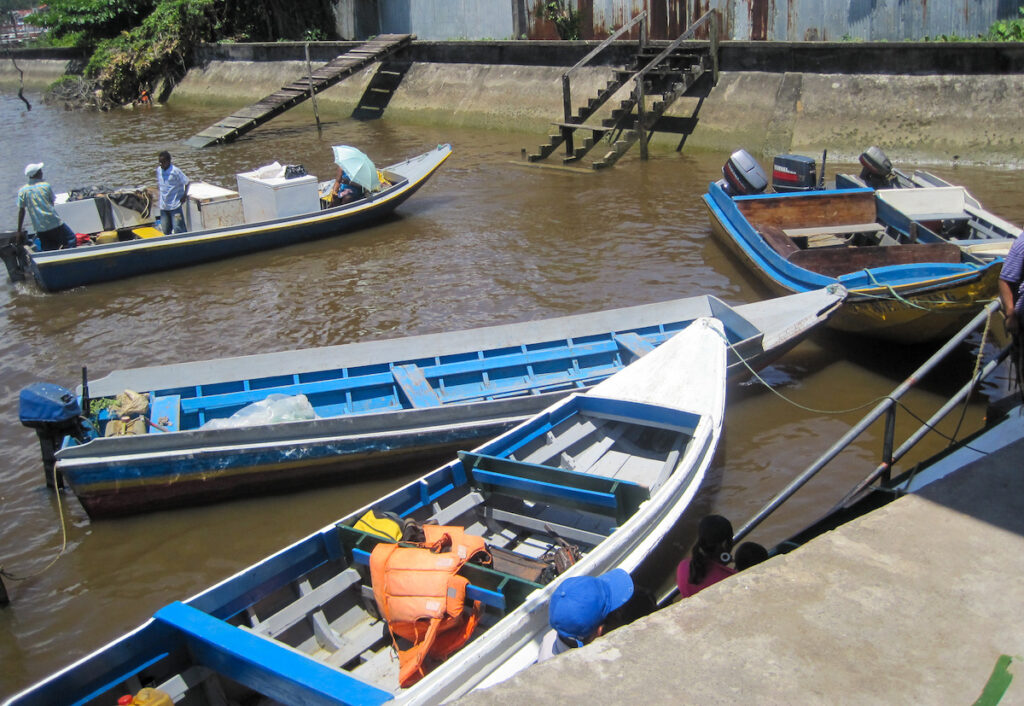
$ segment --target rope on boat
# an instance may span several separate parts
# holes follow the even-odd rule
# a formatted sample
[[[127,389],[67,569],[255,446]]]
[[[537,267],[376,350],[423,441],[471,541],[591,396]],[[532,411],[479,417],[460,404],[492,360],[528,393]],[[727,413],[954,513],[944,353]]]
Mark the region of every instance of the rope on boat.
[[[783,401],[797,408],[807,412],[826,415],[838,415],[858,411],[866,407],[877,404],[885,400],[889,400],[902,409],[922,425],[952,444],[957,442],[956,436],[966,413],[967,400],[955,433],[951,436],[943,432],[923,419],[914,412],[900,399],[894,398],[890,395],[883,395],[857,406],[841,410],[823,410],[806,406],[784,395],[758,374],[749,363],[727,338],[724,333],[720,333],[727,346],[743,364],[755,379]],[[986,322],[982,342],[976,360],[974,372],[972,378],[976,377],[980,369],[984,348],[984,343],[990,327],[990,318]],[[965,444],[963,447],[984,455],[991,453]],[[1023,354],[1020,362],[1024,362]],[[1018,350],[1024,350],[1023,346]]]
[[[55,484],[54,490],[57,502],[58,512],[61,522],[62,543],[61,548],[57,555],[44,566],[38,570],[23,576],[14,575],[8,572],[0,564],[0,576],[15,581],[23,581],[40,575],[54,565],[61,557],[65,553],[67,546],[67,533],[66,520],[61,500],[61,489]]]

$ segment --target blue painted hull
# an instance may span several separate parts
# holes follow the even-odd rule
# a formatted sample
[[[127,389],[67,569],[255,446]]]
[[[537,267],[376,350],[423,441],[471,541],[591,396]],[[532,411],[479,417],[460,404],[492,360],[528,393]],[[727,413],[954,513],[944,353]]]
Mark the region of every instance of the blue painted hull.
[[[722,322],[731,345],[730,374],[739,377],[782,354],[838,309],[844,294],[821,291],[733,308],[712,297],[699,297],[535,322],[326,348],[116,372],[90,383],[91,398],[112,397],[125,388],[150,393],[154,421],[160,420],[169,434],[152,428],[141,436],[101,437],[79,446],[69,439],[57,455],[57,468],[92,517],[101,517],[232,498],[246,494],[319,483],[344,481],[354,475],[395,468],[424,454],[436,456],[499,433],[565,395],[599,383],[688,325],[698,316],[714,316]],[[319,418],[252,427],[217,429],[199,428],[205,422],[231,414],[274,393],[306,394]]]
[[[713,458],[721,434],[725,401],[726,353],[720,324],[705,319],[587,394],[570,396],[508,431],[191,598],[162,607],[146,624],[5,702],[9,706],[58,703],[105,704],[150,684],[178,703],[217,703],[222,691],[239,703],[253,703],[259,694],[283,704],[377,704],[391,700],[437,703],[462,696],[500,668],[517,671],[535,660],[541,637],[548,628],[547,603],[563,579],[619,569],[638,577],[656,561],[658,545],[691,505]],[[466,579],[465,596],[483,616],[471,640],[409,688],[399,688],[393,638],[366,599],[374,587],[368,561],[378,543],[395,541],[365,530],[359,520],[371,510],[419,523],[459,527],[527,563],[561,539],[573,542],[578,552],[572,565],[527,577],[502,571],[490,562],[464,564],[458,572]]]
[[[406,178],[403,182],[361,201],[310,214],[242,225],[50,252],[31,253],[30,268],[40,288],[50,292],[193,265],[334,236],[362,228],[377,222],[386,217],[422,186],[451,154],[451,146],[443,145],[430,152],[385,169]]]
[[[872,265],[869,257],[855,264],[856,247],[839,251],[850,254],[850,270],[824,273],[799,265],[807,251],[784,255],[750,222],[741,209],[757,205],[780,212],[770,224],[781,233],[791,223],[801,226],[829,218],[820,211],[826,199],[862,198],[875,192],[869,189],[850,189],[754,196],[729,197],[717,184],[711,184],[704,198],[714,231],[724,245],[764,284],[776,293],[785,294],[807,291],[832,284],[841,284],[849,291],[843,310],[827,324],[834,329],[905,343],[917,343],[941,339],[956,331],[995,295],[1002,259],[984,263],[971,261],[959,254],[957,262],[927,260],[889,264],[893,254],[912,253],[911,248],[943,248],[941,243],[926,245],[897,245],[864,249],[861,254],[870,251],[878,256],[878,264]],[[842,226],[844,221],[838,220],[833,225]]]

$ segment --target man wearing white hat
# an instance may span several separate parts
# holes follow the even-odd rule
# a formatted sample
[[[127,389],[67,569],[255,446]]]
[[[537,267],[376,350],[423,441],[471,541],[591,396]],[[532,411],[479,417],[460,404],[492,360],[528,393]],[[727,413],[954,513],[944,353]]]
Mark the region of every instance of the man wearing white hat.
[[[54,206],[55,198],[51,185],[43,180],[42,172],[44,164],[40,162],[27,165],[24,172],[29,182],[18,191],[18,223],[17,228],[19,236],[24,236],[23,223],[27,212],[36,236],[39,240],[43,251],[75,247],[75,235],[57,214]]]

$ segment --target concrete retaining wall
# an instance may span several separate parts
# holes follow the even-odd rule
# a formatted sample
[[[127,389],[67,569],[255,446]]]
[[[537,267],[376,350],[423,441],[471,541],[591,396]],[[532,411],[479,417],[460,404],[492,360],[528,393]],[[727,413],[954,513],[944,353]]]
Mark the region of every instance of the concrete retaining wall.
[[[957,159],[962,163],[1017,165],[1024,163],[1024,132],[1019,111],[1024,91],[1024,47],[1016,45],[920,46],[911,47],[762,43],[728,43],[722,47],[720,81],[700,107],[697,131],[687,140],[687,149],[731,150],[741,146],[762,157],[787,152],[818,155],[825,147],[835,159],[854,159],[867,145],[878,144],[893,160],[942,163]],[[415,61],[385,112],[386,119],[419,124],[433,124],[535,133],[538,145],[562,114],[561,74],[588,47],[557,43],[416,43],[408,59]],[[202,62],[175,88],[171,101],[222,106],[225,112],[253,102],[306,73],[301,46],[224,45],[207,49]],[[336,120],[351,114],[376,67],[370,67],[318,96],[321,113]],[[18,59],[28,87],[41,88],[62,74],[69,62],[50,58]],[[579,106],[611,77],[611,64],[582,69],[572,77],[574,105]],[[0,64],[0,88],[7,91],[18,82],[9,60]],[[310,51],[316,63],[345,49],[325,44]],[[675,135],[657,135],[651,146],[658,150],[672,149],[680,138]],[[674,106],[672,115],[689,116],[698,100],[683,99]],[[630,43],[614,48],[613,55],[627,53],[636,46]],[[928,59],[948,73],[927,73]],[[904,72],[891,69],[902,61]]]

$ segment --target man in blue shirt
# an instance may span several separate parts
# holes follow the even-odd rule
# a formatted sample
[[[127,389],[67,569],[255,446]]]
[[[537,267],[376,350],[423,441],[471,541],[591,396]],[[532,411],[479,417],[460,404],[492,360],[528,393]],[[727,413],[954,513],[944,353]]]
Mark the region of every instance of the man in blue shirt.
[[[168,151],[163,151],[158,156],[159,166],[156,171],[159,194],[159,203],[161,228],[164,234],[187,232],[183,211],[183,205],[187,199],[189,180],[177,167],[172,165],[171,157]]]
[[[24,219],[27,214],[43,251],[56,250],[75,246],[75,235],[56,213],[54,193],[50,184],[43,180],[43,171],[44,164],[40,162],[27,165],[24,172],[29,182],[18,190],[18,218],[17,231],[21,239],[25,234],[23,229]]]
[[[999,283],[999,295],[1002,306],[1004,321],[1007,331],[1016,337],[1021,332],[1021,309],[1024,304],[1021,299],[1024,288],[1024,238],[1017,238],[1012,244],[1002,266]]]

